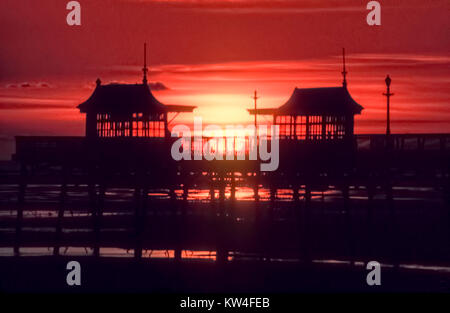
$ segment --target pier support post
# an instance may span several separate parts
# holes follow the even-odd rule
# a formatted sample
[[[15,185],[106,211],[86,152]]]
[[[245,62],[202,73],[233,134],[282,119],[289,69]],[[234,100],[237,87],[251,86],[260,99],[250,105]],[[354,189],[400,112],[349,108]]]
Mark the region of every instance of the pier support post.
[[[258,172],[256,172],[252,175],[254,175],[253,190],[253,197],[255,200],[255,222],[259,222],[261,216],[259,208],[259,189],[260,177]]]
[[[215,185],[214,176],[214,172],[211,171],[209,175],[210,175],[210,182],[209,180],[210,188],[209,192],[210,196],[210,208],[209,215],[212,216],[216,216],[217,212],[216,213],[215,196]]]
[[[275,207],[277,195],[278,186],[277,185],[277,178],[275,173],[271,173],[270,180],[270,201],[268,214],[265,224],[264,222],[265,227],[264,232],[265,251],[264,256],[267,262],[268,260],[269,262],[274,253],[275,248],[277,244],[277,236],[275,218]]]
[[[183,224],[183,222],[182,218],[179,214],[178,208],[179,202],[178,204],[177,197],[175,191],[175,184],[171,186],[170,193],[170,202],[171,208],[173,215],[174,226],[173,233],[175,240],[174,257],[175,261],[179,262],[181,260],[182,256],[182,242],[181,242],[183,239],[181,235],[181,228]]]
[[[149,187],[147,183],[147,181],[148,177],[147,176],[143,189],[143,195],[141,216],[142,238],[141,244],[144,245],[143,240],[144,242],[144,238],[147,238],[146,230],[148,225],[148,211],[150,206],[151,208],[151,200],[149,196]]]
[[[27,171],[27,167],[24,163],[20,163],[20,176],[19,189],[17,206],[16,227],[15,231],[15,235],[14,256],[20,256],[21,234],[22,230],[23,212],[25,201],[25,196],[27,184],[27,177],[28,173]]]
[[[183,190],[182,201],[183,201],[181,214],[182,214],[183,217],[185,217],[187,212],[188,203],[189,187],[187,183],[187,181],[185,181],[183,185]]]
[[[298,213],[299,199],[300,198],[299,193],[299,187],[296,181],[294,180],[296,179],[294,176],[293,186],[292,184],[293,196],[293,207],[292,205],[291,210],[290,214],[292,218],[297,218]]]
[[[345,215],[345,223],[347,231],[346,231],[348,250],[348,255],[351,265],[353,266],[355,261],[354,256],[354,243],[352,226],[351,215],[350,197],[349,182],[349,178],[345,176],[345,172],[342,178],[344,182],[342,187],[343,203]]]
[[[230,176],[231,180],[230,185],[230,206],[229,210],[230,218],[234,218],[236,215],[236,181],[235,172],[233,171]]]
[[[137,186],[135,189],[134,197],[135,197],[135,232],[135,240],[134,255],[135,259],[141,259],[142,255],[142,223],[143,225],[142,216],[142,188]]]
[[[397,231],[397,221],[394,203],[393,189],[392,186],[390,169],[388,169],[387,174],[385,185],[386,198],[389,215],[390,222],[389,223],[390,249],[390,253],[392,257],[392,260],[395,270],[398,270],[399,266],[398,236],[396,235]]]
[[[295,232],[293,233],[296,239],[297,243],[296,244],[298,250],[298,254],[300,258],[301,257],[300,253],[301,249],[302,239],[302,224],[301,226],[302,221],[301,210],[300,195],[299,191],[300,187],[298,181],[298,177],[294,177],[293,184],[293,200],[292,215],[291,217],[295,223]]]
[[[309,175],[305,183],[304,197],[305,199],[304,203],[303,218],[302,228],[303,230],[303,257],[305,263],[309,263],[311,261],[310,250],[310,240],[311,242],[310,233],[310,227],[309,222],[310,224],[311,196],[311,191],[310,180]]]
[[[100,182],[99,187],[99,189],[97,201],[97,205],[95,209],[94,222],[95,246],[94,251],[94,256],[99,258],[100,254],[101,232],[101,222],[104,206],[104,200],[106,189],[105,183],[104,182]]]
[[[183,243],[184,239],[186,218],[187,210],[188,198],[189,188],[187,184],[187,178],[183,183],[183,190],[182,197],[181,210],[180,215],[177,214],[175,218],[176,238],[175,237],[176,243],[176,247],[174,253],[174,257],[176,262],[180,262],[182,259],[182,253],[184,244]]]
[[[100,255],[101,220],[104,203],[104,199],[106,190],[105,181],[106,183],[106,171],[100,171],[100,181],[98,185],[98,193],[97,191],[95,169],[91,168],[89,171],[89,181],[88,190],[90,202],[91,209],[91,213],[93,218],[93,236],[94,234],[93,243],[93,257],[99,257]]]
[[[444,196],[444,200],[447,205],[448,223],[448,228],[447,226],[448,234],[448,245],[450,248],[450,164],[448,164],[448,169],[447,167],[446,174],[443,170],[444,187],[443,188]]]
[[[366,245],[367,249],[367,255],[369,259],[366,261],[370,261],[372,256],[374,252],[372,246],[373,248],[374,242],[374,233],[375,229],[374,224],[374,204],[375,190],[375,186],[373,182],[372,181],[373,177],[368,176],[368,181],[366,186],[367,190],[367,197],[368,201],[367,208],[367,234],[368,244]]]
[[[270,205],[268,217],[269,222],[271,225],[274,221],[274,214],[276,197],[277,193],[277,189],[276,182],[274,182],[275,178],[275,176],[274,174],[271,178],[270,187]]]
[[[219,215],[223,217],[224,218],[226,214],[225,201],[225,191],[226,185],[225,178],[226,174],[223,172],[222,171],[219,175],[219,181],[220,179],[219,188]]]
[[[54,256],[58,256],[60,247],[62,232],[62,220],[63,220],[66,203],[67,195],[67,182],[70,171],[66,165],[63,165],[62,170],[62,180],[60,190],[60,196],[59,203],[58,214],[55,233],[55,244],[53,252]]]
[[[221,264],[227,263],[228,257],[228,252],[226,246],[227,221],[228,220],[226,215],[225,208],[225,186],[226,188],[225,179],[225,173],[220,171],[219,175],[220,179],[219,194],[219,213],[217,216],[217,225],[218,223],[217,232],[218,230],[217,239],[217,246],[216,261]]]
[[[97,230],[97,217],[98,197],[96,183],[96,171],[94,166],[90,166],[88,169],[88,193],[90,210],[92,218],[93,236],[93,257],[99,257],[99,246]]]

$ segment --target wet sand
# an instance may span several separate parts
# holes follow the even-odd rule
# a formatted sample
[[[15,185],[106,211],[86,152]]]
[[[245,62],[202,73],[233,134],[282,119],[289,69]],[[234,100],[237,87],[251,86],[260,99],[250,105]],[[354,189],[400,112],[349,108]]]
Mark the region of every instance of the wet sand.
[[[326,292],[450,292],[450,273],[405,269],[397,269],[381,266],[381,286],[367,286],[366,276],[369,271],[362,266],[350,266],[346,264],[314,264],[267,262],[232,262],[221,265],[211,261],[192,260],[177,262],[166,260],[143,260],[139,261],[116,258],[68,257],[25,257],[19,258],[1,257],[0,262],[0,291],[5,292],[74,293],[84,292],[157,293],[272,293]],[[66,281],[66,263],[75,259],[81,264],[81,286],[67,286]]]

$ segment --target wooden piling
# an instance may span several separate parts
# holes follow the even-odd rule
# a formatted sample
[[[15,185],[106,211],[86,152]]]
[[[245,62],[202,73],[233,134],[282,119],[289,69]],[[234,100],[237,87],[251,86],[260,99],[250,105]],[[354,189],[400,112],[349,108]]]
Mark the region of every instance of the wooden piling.
[[[390,247],[390,253],[393,265],[394,265],[394,269],[398,270],[399,265],[399,261],[398,240],[396,233],[397,233],[397,220],[396,216],[394,200],[392,184],[391,179],[391,174],[389,169],[385,181],[385,187],[386,201],[389,214],[389,221]]]
[[[349,177],[344,174],[342,178],[343,183],[342,187],[343,207],[345,214],[345,223],[347,242],[348,257],[352,266],[354,266],[355,262],[354,253],[354,240],[352,226],[351,206],[350,199],[349,181]]]
[[[302,240],[303,244],[302,243],[303,251],[303,259],[305,263],[309,263],[311,261],[310,250],[310,246],[312,238],[311,237],[310,225],[311,219],[311,190],[310,179],[309,177],[305,179],[304,198],[303,215],[302,213],[303,220],[302,225],[303,233],[302,231],[303,236]]]
[[[236,180],[235,173],[233,170],[230,174],[230,180],[231,178],[230,187],[230,202],[229,211],[230,219],[232,219],[235,217],[236,213]]]
[[[219,264],[223,264],[227,262],[228,258],[228,252],[226,246],[226,237],[227,223],[228,219],[226,215],[225,202],[225,190],[226,186],[225,179],[225,174],[222,170],[219,174],[220,183],[219,186],[219,205],[217,217],[216,221],[218,226],[217,229],[218,234],[217,235],[217,247],[216,260]]]
[[[70,170],[66,165],[63,165],[62,172],[62,180],[60,188],[60,193],[58,213],[56,225],[55,236],[55,244],[53,252],[54,255],[57,256],[59,255],[60,243],[62,235],[62,223],[64,215],[67,197],[67,183],[68,177]]]
[[[16,224],[15,235],[14,256],[20,256],[21,236],[22,228],[23,212],[25,201],[25,196],[27,185],[27,177],[28,173],[27,166],[21,161],[20,168],[20,175],[19,188],[17,206],[17,211]]]
[[[368,244],[366,245],[367,249],[366,253],[367,257],[366,261],[369,262],[374,252],[373,250],[374,240],[375,225],[374,224],[374,200],[376,187],[372,181],[374,178],[369,175],[368,180],[366,185],[367,195],[367,219],[366,223],[367,235]]]
[[[134,254],[134,258],[139,260],[142,256],[142,215],[142,189],[139,185],[135,187],[134,198],[134,211],[135,223],[134,221],[135,227],[135,236],[134,243],[135,241]]]
[[[260,202],[259,190],[260,180],[260,176],[258,172],[255,172],[253,178],[253,183],[254,203],[254,215],[255,223],[258,224],[260,223],[261,219],[260,205],[259,200]]]

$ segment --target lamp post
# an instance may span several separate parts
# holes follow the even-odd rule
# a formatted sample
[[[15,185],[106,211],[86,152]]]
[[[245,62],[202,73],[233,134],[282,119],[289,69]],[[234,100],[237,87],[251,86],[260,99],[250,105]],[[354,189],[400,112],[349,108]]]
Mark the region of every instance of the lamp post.
[[[388,74],[385,80],[385,81],[387,88],[387,92],[382,94],[387,97],[387,119],[386,132],[386,136],[388,136],[391,134],[390,125],[390,97],[394,95],[394,94],[390,92],[390,86],[392,81],[389,75]]]

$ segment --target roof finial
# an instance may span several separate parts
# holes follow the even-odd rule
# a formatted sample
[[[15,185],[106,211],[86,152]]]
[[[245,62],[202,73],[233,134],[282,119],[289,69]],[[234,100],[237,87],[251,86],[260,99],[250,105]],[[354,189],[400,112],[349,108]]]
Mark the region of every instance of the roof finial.
[[[346,71],[346,67],[345,52],[345,48],[343,48],[343,71],[341,72],[343,76],[343,87],[345,88],[347,87],[347,83],[346,76],[348,72]]]
[[[253,99],[254,100],[255,116],[255,128],[257,128],[257,101],[259,98],[257,94],[257,92],[255,89]]]
[[[253,98],[254,102],[254,106],[255,114],[254,118],[255,136],[255,141],[257,156],[258,154],[258,130],[257,113],[257,101],[259,98],[257,94],[257,89],[256,91],[255,89]]]
[[[148,71],[147,66],[147,56],[146,47],[146,43],[144,43],[144,66],[142,70],[143,72],[143,84],[146,85],[147,85],[147,75]]]
[[[101,85],[101,81],[100,78],[97,78],[96,83],[97,86],[100,86]]]

